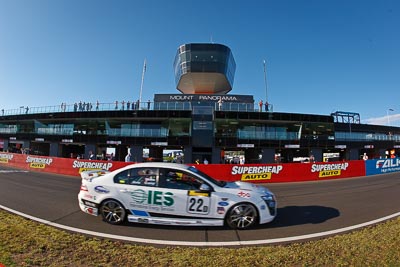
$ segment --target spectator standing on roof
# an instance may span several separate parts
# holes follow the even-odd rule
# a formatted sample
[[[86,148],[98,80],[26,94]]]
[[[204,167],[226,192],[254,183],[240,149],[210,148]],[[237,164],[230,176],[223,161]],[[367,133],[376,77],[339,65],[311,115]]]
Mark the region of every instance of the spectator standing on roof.
[[[266,100],[265,105],[265,111],[268,112],[269,110],[269,104]]]
[[[259,102],[259,110],[261,113],[263,105],[263,101],[261,99]]]
[[[131,162],[131,155],[129,151],[125,157],[125,162]]]
[[[222,110],[222,106],[223,100],[222,102],[222,97],[221,97],[218,102],[218,109],[221,110]]]

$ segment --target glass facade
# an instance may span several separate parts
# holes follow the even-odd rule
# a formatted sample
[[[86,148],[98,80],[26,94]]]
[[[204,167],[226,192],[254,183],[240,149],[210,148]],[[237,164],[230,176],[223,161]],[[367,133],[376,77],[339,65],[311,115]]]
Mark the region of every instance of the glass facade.
[[[188,78],[191,80],[190,85],[192,91],[188,92],[188,86],[181,83],[183,76],[190,77],[190,74],[201,73],[210,73],[223,74],[219,77],[213,77],[213,79],[220,80],[212,84],[220,84],[211,90],[215,93],[226,93],[230,91],[233,86],[236,64],[231,51],[227,46],[216,44],[186,44],[181,46],[180,46],[176,55],[174,63],[175,81],[178,89],[184,93],[196,93],[196,90],[200,89],[205,86],[204,84],[205,80],[202,81],[194,78]],[[206,78],[208,80],[212,77],[210,76]]]
[[[353,132],[335,132],[335,139],[338,141],[395,141],[400,142],[400,134],[387,134],[383,133]]]

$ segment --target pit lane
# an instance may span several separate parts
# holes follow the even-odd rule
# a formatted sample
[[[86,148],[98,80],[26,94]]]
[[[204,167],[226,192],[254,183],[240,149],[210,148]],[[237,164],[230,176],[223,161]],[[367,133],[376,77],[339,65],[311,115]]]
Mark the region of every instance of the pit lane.
[[[150,225],[127,223],[117,226],[108,224],[102,221],[100,217],[95,217],[81,212],[78,206],[77,196],[80,186],[80,178],[76,177],[23,171],[0,166],[0,208],[16,213],[21,216],[70,231],[96,236],[133,242],[143,244],[166,245],[211,246],[228,246],[255,245],[301,241],[337,234],[399,216],[400,175],[396,173],[381,175],[314,182],[275,184],[266,185],[276,194],[278,201],[278,217],[271,223],[259,226],[253,229],[241,231],[233,230],[226,227],[181,227]]]

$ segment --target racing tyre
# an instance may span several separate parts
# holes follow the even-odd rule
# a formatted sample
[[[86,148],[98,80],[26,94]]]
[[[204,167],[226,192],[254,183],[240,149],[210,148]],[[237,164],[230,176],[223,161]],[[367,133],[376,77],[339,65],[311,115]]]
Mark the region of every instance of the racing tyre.
[[[226,222],[228,226],[234,229],[238,229],[241,230],[250,228],[256,224],[257,223],[257,219],[258,217],[256,208],[252,205],[248,203],[240,203],[231,208],[227,214],[226,218]]]
[[[126,214],[125,208],[118,202],[118,201],[110,199],[112,200],[107,200],[103,202],[100,208],[100,212],[103,218],[106,222],[114,225],[119,224],[120,224],[125,220]]]

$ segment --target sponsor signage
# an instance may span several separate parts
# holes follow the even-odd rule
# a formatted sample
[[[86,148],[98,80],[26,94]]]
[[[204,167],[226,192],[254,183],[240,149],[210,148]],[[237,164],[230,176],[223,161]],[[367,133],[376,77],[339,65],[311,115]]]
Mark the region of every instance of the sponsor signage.
[[[373,149],[374,147],[374,145],[365,145],[364,148],[367,149]]]
[[[98,170],[105,170],[109,171],[112,168],[113,164],[112,162],[108,162],[92,161],[86,161],[74,160],[72,164],[72,168],[80,170],[79,171],[79,173],[82,173],[83,171]]]
[[[365,161],[366,167],[366,174],[369,175],[381,174],[386,173],[399,172],[400,170],[400,158],[388,158],[388,159],[368,160]]]
[[[237,144],[237,147],[240,148],[254,148],[254,144]]]
[[[154,146],[168,146],[168,142],[151,142],[151,145]]]
[[[226,181],[244,181],[254,183],[272,183],[314,181],[329,179],[335,179],[388,173],[395,172],[400,172],[400,158],[390,158],[386,159],[362,160],[327,162],[304,163],[260,164],[198,164],[194,167],[204,172],[212,177]],[[15,153],[0,153],[0,164],[6,164],[13,167],[28,170],[61,174],[79,176],[82,171],[91,170],[102,170],[113,171],[131,164],[131,162],[90,160],[37,156]],[[137,191],[135,195],[127,195],[130,199],[130,203],[134,203],[134,207],[149,207],[153,210],[163,210],[174,209],[174,196],[154,190],[145,190],[144,193]],[[204,202],[200,210],[197,209],[199,204],[196,200],[198,198],[209,198],[203,192],[191,191],[187,194],[191,202],[187,203],[189,210],[195,210],[192,212],[204,213],[208,212],[209,205]],[[97,186],[96,190],[104,193],[109,189]],[[227,199],[222,199],[222,201],[227,201]]]
[[[289,144],[285,145],[285,148],[300,148],[300,145],[296,144]]]
[[[115,145],[119,145],[123,142],[119,141],[108,141],[105,143]]]
[[[206,164],[195,165],[197,168],[211,176],[216,178],[221,177],[226,181],[244,181],[254,183],[273,183],[288,182],[315,181],[325,179],[334,179],[350,177],[365,176],[365,164],[363,160],[354,160],[356,161],[319,163],[300,163],[270,164],[266,165],[262,164],[247,164],[243,165],[215,164],[204,165]]]
[[[321,178],[332,177],[336,176],[340,177],[342,173],[342,171],[346,171],[347,167],[348,169],[349,163],[347,162],[343,163],[331,164],[312,164],[311,168],[311,172],[314,173],[318,173],[318,177]]]
[[[216,95],[208,94],[204,95],[200,94],[154,94],[154,102],[196,102],[200,101],[207,102],[218,102],[221,98],[223,102],[240,103],[245,103],[254,104],[253,96],[249,95]]]
[[[335,145],[335,148],[341,149],[345,149],[348,147],[345,145]]]
[[[275,165],[273,166],[233,166],[231,172],[232,175],[237,175],[237,174],[241,175],[240,181],[254,181],[269,180],[271,179],[273,174],[278,174],[281,170],[282,172],[283,166],[281,165]]]
[[[26,163],[28,163],[30,168],[37,169],[44,169],[47,167],[45,166],[49,166],[52,164],[53,160],[52,158],[41,157],[37,157],[27,156],[26,161]]]
[[[44,140],[44,138],[35,138],[35,141],[39,142],[43,142]]]
[[[73,143],[73,139],[62,139],[61,142],[64,143]]]
[[[0,153],[0,163],[4,163],[6,164],[13,159],[14,155],[12,154]]]

